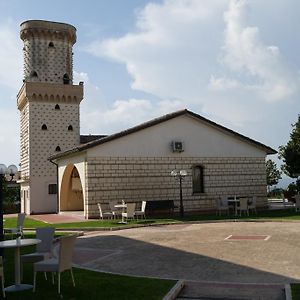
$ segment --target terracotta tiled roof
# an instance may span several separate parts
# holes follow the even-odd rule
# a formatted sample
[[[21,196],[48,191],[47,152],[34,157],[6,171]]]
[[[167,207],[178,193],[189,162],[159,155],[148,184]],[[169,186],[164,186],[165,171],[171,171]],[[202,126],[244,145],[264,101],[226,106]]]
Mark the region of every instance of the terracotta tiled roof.
[[[239,139],[247,142],[261,149],[267,153],[265,154],[275,154],[278,152],[272,148],[250,138],[236,132],[223,126],[216,123],[193,112],[186,109],[184,109],[156,118],[120,132],[97,139],[78,146],[74,148],[58,154],[54,155],[49,158],[51,160],[60,158],[72,153],[80,152],[98,145],[106,143],[119,138],[130,134],[147,128],[164,122],[182,115],[187,115],[193,117],[198,120],[210,125],[215,128],[233,136]]]

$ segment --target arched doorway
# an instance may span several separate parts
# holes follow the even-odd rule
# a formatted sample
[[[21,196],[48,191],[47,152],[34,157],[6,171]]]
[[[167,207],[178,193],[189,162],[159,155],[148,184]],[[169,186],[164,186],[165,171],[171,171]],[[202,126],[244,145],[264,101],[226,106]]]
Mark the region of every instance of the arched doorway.
[[[60,211],[79,211],[84,210],[84,205],[83,192],[82,185],[79,173],[76,167],[72,164],[66,167],[61,183],[60,194]]]

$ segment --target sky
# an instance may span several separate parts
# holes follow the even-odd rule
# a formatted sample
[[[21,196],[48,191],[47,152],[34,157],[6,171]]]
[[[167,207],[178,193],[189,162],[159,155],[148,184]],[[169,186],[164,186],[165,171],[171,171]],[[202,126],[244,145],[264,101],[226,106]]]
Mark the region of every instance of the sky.
[[[19,165],[19,113],[16,106],[16,96],[22,84],[23,72],[22,42],[19,37],[19,24],[26,20],[37,19],[69,23],[77,28],[77,42],[74,46],[74,84],[84,80],[85,96],[80,108],[81,134],[111,134],[167,113],[186,108],[229,128],[274,148],[287,143],[293,123],[297,120],[300,106],[300,42],[299,38],[300,18],[300,0],[157,0],[153,1],[139,0],[36,1],[0,0],[0,163]],[[271,157],[278,163],[277,155]]]

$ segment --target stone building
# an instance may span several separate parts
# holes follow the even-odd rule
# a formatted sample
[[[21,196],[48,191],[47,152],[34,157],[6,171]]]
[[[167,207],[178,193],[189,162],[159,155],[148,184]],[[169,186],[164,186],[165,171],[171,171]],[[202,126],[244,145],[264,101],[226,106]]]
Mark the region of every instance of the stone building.
[[[60,23],[34,20],[21,23],[21,38],[24,42],[24,83],[18,94],[17,102],[21,117],[21,195],[22,211],[32,214],[37,213],[82,210],[86,218],[98,217],[97,202],[107,205],[110,200],[122,200],[139,203],[143,200],[174,200],[177,206],[179,199],[178,182],[169,174],[175,169],[188,171],[183,183],[183,195],[185,211],[191,212],[215,209],[215,200],[224,195],[258,196],[258,206],[266,206],[266,184],[265,155],[277,153],[273,149],[204,118],[197,114],[187,110],[177,111],[126,130],[109,136],[80,136],[79,106],[83,96],[83,84],[72,85],[72,47],[76,40],[76,29],[71,25]]]
[[[184,207],[186,212],[196,212],[216,209],[215,200],[222,196],[227,195],[257,196],[257,206],[262,207],[267,205],[265,158],[267,154],[273,154],[277,152],[269,147],[226,128],[187,110],[181,110],[115,134],[95,140],[62,153],[56,155],[51,158],[58,164],[59,176],[59,210],[76,210],[81,206],[87,218],[98,217],[97,202],[107,206],[110,200],[126,201],[139,203],[143,200],[174,200],[177,207],[179,203],[179,196],[178,183],[170,174],[174,169],[187,171],[187,175],[183,182],[183,191]]]

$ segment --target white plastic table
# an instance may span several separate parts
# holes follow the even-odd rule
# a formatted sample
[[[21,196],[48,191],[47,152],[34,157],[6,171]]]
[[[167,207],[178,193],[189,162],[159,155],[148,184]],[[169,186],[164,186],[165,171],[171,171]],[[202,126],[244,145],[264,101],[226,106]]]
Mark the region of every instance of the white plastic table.
[[[123,212],[125,212],[125,208],[127,208],[127,205],[125,204],[117,204],[113,206],[116,208],[122,208],[122,213],[121,222],[118,222],[122,224],[126,224],[128,223],[124,221]]]
[[[9,292],[27,290],[25,289],[30,289],[34,286],[27,284],[22,284],[21,281],[20,257],[20,248],[28,246],[35,245],[41,242],[41,240],[37,239],[22,239],[18,238],[14,240],[10,240],[2,241],[0,243],[0,248],[6,249],[9,248],[13,248],[15,249],[14,253],[14,257],[15,279],[15,284],[5,288],[5,291]]]
[[[234,213],[236,217],[237,215],[237,208],[239,202],[240,202],[239,198],[241,197],[234,196],[232,197],[227,197],[231,199],[228,199],[228,203],[232,203],[234,206]]]

